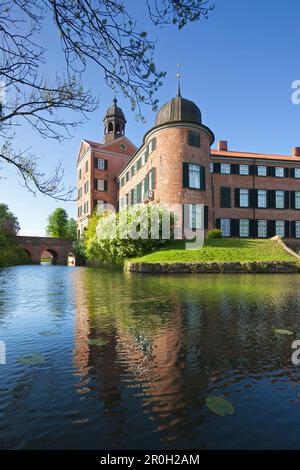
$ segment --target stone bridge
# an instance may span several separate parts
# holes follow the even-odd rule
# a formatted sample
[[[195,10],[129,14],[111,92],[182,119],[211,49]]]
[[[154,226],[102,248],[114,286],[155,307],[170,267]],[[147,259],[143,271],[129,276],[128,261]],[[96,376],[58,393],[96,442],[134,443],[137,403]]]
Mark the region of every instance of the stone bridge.
[[[68,259],[68,255],[71,250],[73,242],[74,241],[62,238],[42,237],[21,236],[17,236],[16,238],[18,245],[22,247],[30,256],[31,260],[33,264],[40,264],[41,255],[45,251],[49,252],[53,258],[53,264],[66,265]]]

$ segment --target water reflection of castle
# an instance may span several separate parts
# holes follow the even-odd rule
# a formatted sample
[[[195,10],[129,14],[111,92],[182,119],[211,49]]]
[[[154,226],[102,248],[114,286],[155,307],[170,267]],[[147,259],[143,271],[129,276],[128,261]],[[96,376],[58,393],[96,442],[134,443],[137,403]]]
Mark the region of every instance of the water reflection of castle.
[[[282,278],[276,280],[277,290],[269,286],[272,295],[268,295],[268,284],[255,277],[245,279],[235,278],[235,284],[228,278],[220,283],[214,276],[196,281],[192,278],[161,278],[145,277],[79,269],[74,274],[76,305],[74,363],[81,380],[78,391],[89,389],[104,403],[106,416],[117,416],[124,433],[130,413],[128,403],[133,399],[146,419],[154,420],[155,429],[169,439],[194,432],[195,427],[205,418],[204,398],[217,386],[228,391],[234,382],[243,381],[243,374],[252,371],[256,373],[275,370],[289,363],[291,350],[279,348],[273,337],[272,327],[283,314],[286,323],[300,324],[297,314],[299,307],[297,299],[287,301],[291,285]],[[100,337],[108,342],[102,347],[89,346],[88,339]],[[260,296],[268,299],[270,309],[260,300]]]

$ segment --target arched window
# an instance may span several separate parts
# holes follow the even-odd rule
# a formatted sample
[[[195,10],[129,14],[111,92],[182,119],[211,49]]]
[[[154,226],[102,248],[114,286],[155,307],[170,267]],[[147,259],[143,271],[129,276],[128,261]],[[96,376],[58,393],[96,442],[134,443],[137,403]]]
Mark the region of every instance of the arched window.
[[[112,133],[113,131],[113,123],[111,122],[109,122],[108,127],[108,133]]]
[[[118,133],[119,134],[121,130],[120,129],[120,124],[118,121],[116,124],[116,133]]]

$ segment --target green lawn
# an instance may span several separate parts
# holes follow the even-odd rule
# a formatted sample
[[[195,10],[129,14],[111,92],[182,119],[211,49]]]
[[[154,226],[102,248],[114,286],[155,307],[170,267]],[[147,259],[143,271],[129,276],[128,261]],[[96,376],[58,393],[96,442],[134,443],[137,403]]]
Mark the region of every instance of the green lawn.
[[[284,250],[282,246],[275,241],[267,240],[239,239],[217,239],[213,240],[206,240],[203,249],[189,250],[184,249],[184,241],[175,241],[170,243],[164,248],[158,251],[151,253],[139,258],[129,259],[133,262],[162,263],[199,262],[239,262],[292,261],[297,261],[297,259]]]

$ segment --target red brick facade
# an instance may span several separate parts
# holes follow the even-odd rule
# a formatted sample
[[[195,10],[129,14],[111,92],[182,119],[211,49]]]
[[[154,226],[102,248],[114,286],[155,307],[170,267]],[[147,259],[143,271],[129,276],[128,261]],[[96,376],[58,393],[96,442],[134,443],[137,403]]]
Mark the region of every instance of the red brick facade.
[[[200,110],[193,102],[184,99],[179,95],[162,107],[156,118],[156,125],[146,133],[142,146],[138,149],[123,135],[112,140],[106,138],[106,144],[83,141],[79,155],[77,171],[81,170],[81,179],[78,179],[78,188],[83,187],[88,179],[90,191],[79,198],[78,207],[89,201],[88,211],[78,217],[78,226],[81,232],[98,199],[112,204],[116,207],[151,201],[161,204],[173,204],[193,206],[203,204],[205,208],[205,229],[221,228],[224,236],[265,237],[280,235],[290,238],[300,238],[300,148],[294,148],[290,156],[270,155],[229,151],[227,141],[219,141],[216,151],[210,148],[214,140],[214,134],[203,124]],[[104,179],[108,182],[107,191],[98,191],[94,184],[96,179]],[[100,170],[95,167],[95,158],[107,159],[108,167],[104,170]],[[122,111],[118,107],[119,116],[125,121]],[[88,173],[84,172],[88,160]]]

